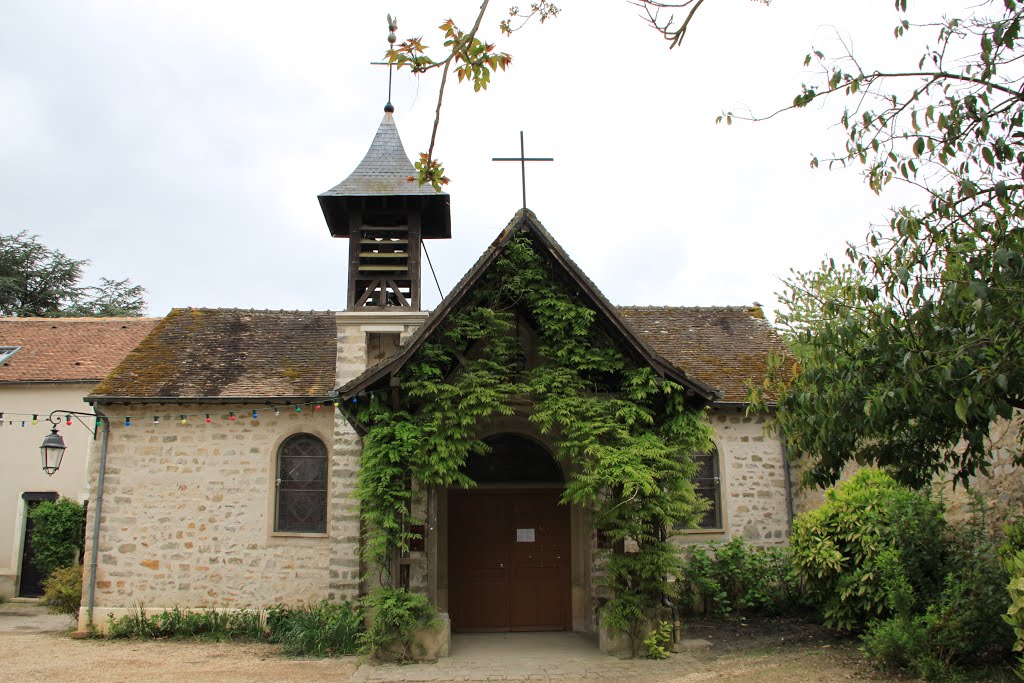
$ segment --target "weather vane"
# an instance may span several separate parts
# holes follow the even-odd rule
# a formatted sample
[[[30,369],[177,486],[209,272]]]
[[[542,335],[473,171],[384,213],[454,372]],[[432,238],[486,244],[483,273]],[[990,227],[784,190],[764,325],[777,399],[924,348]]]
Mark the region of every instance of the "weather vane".
[[[388,66],[388,99],[385,108],[385,112],[390,113],[394,113],[394,108],[391,102],[392,87],[393,62],[371,62],[371,65]],[[388,39],[389,44],[393,46],[397,40],[396,32],[397,30],[397,19],[388,14],[387,16],[389,32]]]
[[[526,200],[525,177],[525,162],[530,161],[554,161],[554,158],[529,158],[525,157],[524,135],[520,130],[520,139],[521,153],[519,158],[492,158],[492,161],[517,161],[521,163],[522,185],[523,209],[527,208]]]

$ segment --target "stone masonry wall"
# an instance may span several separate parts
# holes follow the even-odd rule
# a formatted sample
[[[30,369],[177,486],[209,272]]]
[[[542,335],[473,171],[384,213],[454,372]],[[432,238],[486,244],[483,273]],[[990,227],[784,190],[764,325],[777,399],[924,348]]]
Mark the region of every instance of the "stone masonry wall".
[[[787,497],[782,446],[778,438],[764,432],[765,415],[747,416],[743,407],[717,406],[712,409],[709,417],[715,432],[715,442],[718,450],[723,524],[721,530],[704,530],[688,532],[675,538],[682,544],[727,541],[737,535],[756,545],[773,545],[785,543],[788,537]]]
[[[955,524],[966,523],[977,513],[984,511],[986,522],[990,531],[998,531],[1006,523],[1024,514],[1024,467],[1014,465],[1013,460],[1019,455],[1021,448],[1019,440],[1020,418],[1019,414],[1016,420],[1010,421],[1001,420],[992,425],[990,436],[992,447],[992,462],[987,475],[979,474],[971,478],[969,490],[965,490],[963,485],[953,486],[951,477],[937,480],[933,490],[943,499],[946,506],[948,521]]]
[[[104,621],[107,610],[141,605],[156,610],[175,606],[206,608],[263,607],[277,603],[296,604],[320,600],[328,595],[328,566],[335,526],[332,518],[329,534],[276,534],[273,525],[277,448],[284,439],[295,433],[312,433],[331,445],[334,423],[331,409],[282,409],[278,417],[266,406],[258,406],[259,419],[249,417],[254,405],[129,407],[117,405],[103,408],[111,418],[97,573],[95,623]],[[329,497],[337,490],[344,465],[335,454],[330,464]],[[94,501],[100,452],[96,441],[90,460],[91,497]],[[194,416],[183,426],[177,415],[210,413],[211,423]],[[90,558],[93,518],[88,518],[86,558]],[[133,426],[124,427],[124,415],[131,411]],[[153,424],[152,415],[160,415],[160,424]],[[228,420],[232,409],[239,419]]]

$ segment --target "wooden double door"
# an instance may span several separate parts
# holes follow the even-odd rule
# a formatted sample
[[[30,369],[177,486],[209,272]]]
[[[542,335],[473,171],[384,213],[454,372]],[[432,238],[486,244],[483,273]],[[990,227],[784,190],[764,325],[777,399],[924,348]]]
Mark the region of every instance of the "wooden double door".
[[[482,489],[450,490],[448,504],[449,532],[449,611],[453,629],[459,631],[526,631],[571,629],[570,514],[568,506],[558,505],[561,488],[533,489]]]

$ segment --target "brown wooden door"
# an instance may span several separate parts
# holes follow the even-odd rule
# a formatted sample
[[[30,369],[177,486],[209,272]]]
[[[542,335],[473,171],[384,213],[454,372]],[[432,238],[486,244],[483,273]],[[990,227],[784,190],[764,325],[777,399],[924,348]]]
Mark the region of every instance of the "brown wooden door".
[[[554,489],[515,490],[476,489],[469,491],[449,491],[449,610],[454,630],[462,631],[570,630],[570,531],[568,507],[557,504],[561,491]]]

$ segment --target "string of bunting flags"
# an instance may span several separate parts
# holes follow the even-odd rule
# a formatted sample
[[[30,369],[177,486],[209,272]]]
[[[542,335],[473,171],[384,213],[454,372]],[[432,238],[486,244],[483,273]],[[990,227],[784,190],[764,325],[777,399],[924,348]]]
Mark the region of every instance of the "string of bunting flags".
[[[325,407],[338,408],[341,402],[337,399],[300,402],[286,402],[282,404],[267,402],[243,411],[228,411],[226,420],[235,421],[241,417],[259,420],[261,412],[272,411],[275,417],[280,416],[282,410],[299,413],[305,408],[311,408],[315,412],[319,412]],[[210,423],[218,416],[215,411],[195,413],[165,413],[153,415],[106,415],[113,422],[122,423],[126,427],[130,427],[142,420],[158,426],[162,420],[175,420],[182,425],[186,425],[194,419]],[[8,411],[0,411],[0,427],[19,425],[23,427],[44,422],[48,424],[47,417],[51,412],[27,413]],[[367,397],[371,394],[388,392],[388,389],[364,391],[348,400],[357,404],[361,397]],[[72,423],[72,418],[70,414],[64,419],[69,427]],[[96,426],[100,426],[102,420],[97,416]]]

